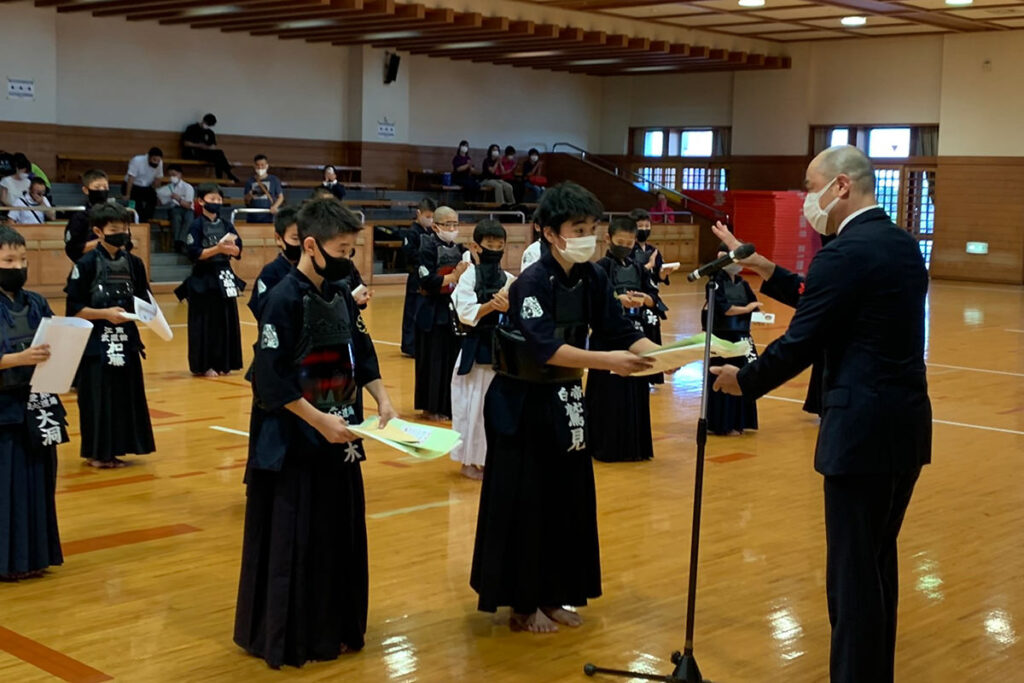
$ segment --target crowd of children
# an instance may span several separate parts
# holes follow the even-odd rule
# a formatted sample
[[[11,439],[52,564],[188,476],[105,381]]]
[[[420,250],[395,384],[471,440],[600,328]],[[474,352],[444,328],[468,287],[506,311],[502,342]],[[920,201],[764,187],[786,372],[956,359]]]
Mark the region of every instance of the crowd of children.
[[[532,255],[516,278],[504,268],[507,233],[499,221],[482,219],[462,246],[459,215],[425,198],[403,239],[410,269],[402,325],[402,353],[415,356],[415,408],[434,421],[450,419],[463,440],[450,454],[466,477],[483,480],[470,582],[484,611],[510,606],[513,629],[548,632],[582,623],[574,608],[601,594],[593,461],[643,461],[653,458],[649,376],[635,376],[653,365],[643,353],[658,349],[666,308],[658,290],[671,273],[649,240],[650,216],[644,209],[611,220],[605,238],[605,256],[595,261],[597,227],[605,210],[591,192],[568,181],[544,191],[534,218]],[[253,392],[243,553],[234,642],[274,667],[332,658],[363,647],[369,601],[362,442],[348,427],[363,421],[362,389],[376,401],[381,427],[397,415],[381,377],[375,348],[362,315],[370,296],[353,262],[360,221],[328,189],[297,207],[275,206],[274,235],[280,253],[260,271],[248,301],[258,331],[250,374]],[[124,466],[121,456],[155,451],[143,376],[144,347],[134,321],[135,299],[150,296],[145,265],[132,252],[127,210],[107,202],[108,179],[93,170],[82,178],[90,209],[70,218],[66,251],[74,262],[66,284],[67,314],[90,320],[94,326],[77,377],[82,459],[97,469]],[[25,291],[27,261],[24,238],[8,227],[0,227],[0,484],[19,493],[0,508],[0,577],[18,581],[62,562],[54,504],[57,445],[67,441],[65,414],[58,397],[29,393],[31,367],[49,358],[49,348],[29,345],[42,318],[53,314],[44,297]],[[189,227],[186,245],[193,271],[175,293],[188,303],[188,366],[195,375],[215,377],[243,367],[237,299],[246,286],[231,270],[243,247],[236,228],[221,215],[222,191],[212,182],[195,190],[202,212]],[[750,314],[758,305],[747,283],[732,269],[715,278],[721,293],[714,333],[731,340],[749,338]],[[729,433],[757,428],[754,404],[716,395],[712,408],[712,432]]]

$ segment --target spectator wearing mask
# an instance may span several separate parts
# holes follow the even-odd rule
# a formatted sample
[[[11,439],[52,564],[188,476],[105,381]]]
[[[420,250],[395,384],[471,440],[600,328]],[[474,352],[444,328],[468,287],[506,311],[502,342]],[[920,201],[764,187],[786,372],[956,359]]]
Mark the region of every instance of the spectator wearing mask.
[[[11,223],[23,225],[41,224],[46,222],[55,220],[55,212],[46,208],[51,206],[46,194],[47,186],[42,178],[33,178],[30,183],[29,192],[25,195],[18,197],[14,202],[13,206],[18,207],[25,206],[24,210],[10,212]]]
[[[269,213],[256,213],[247,215],[247,223],[272,223],[274,215],[284,202],[284,195],[282,183],[276,176],[269,174],[269,161],[267,155],[259,154],[254,157],[254,175],[245,183],[244,198],[246,207],[252,209],[269,209]]]
[[[95,248],[99,243],[98,237],[93,233],[90,223],[89,212],[93,206],[107,203],[109,198],[109,182],[107,174],[99,169],[92,169],[82,174],[82,192],[87,198],[85,210],[77,212],[71,216],[65,229],[65,253],[73,262],[77,262],[82,256]]]
[[[481,174],[481,187],[493,187],[495,196],[494,201],[504,206],[515,204],[514,191],[512,185],[507,181],[500,178],[502,160],[500,147],[496,144],[492,144],[488,149],[488,153],[483,165],[483,170]]]
[[[453,157],[452,164],[453,169],[452,178],[453,183],[460,186],[466,191],[476,191],[479,187],[479,183],[475,177],[476,170],[469,154],[469,142],[463,139],[459,144],[455,156]]]
[[[217,118],[211,113],[206,113],[200,121],[192,124],[187,127],[182,137],[183,157],[187,159],[204,161],[214,165],[216,177],[220,179],[226,175],[233,183],[241,182],[233,173],[231,164],[222,150],[218,148],[215,134],[213,129],[217,122]]]
[[[675,217],[673,214],[674,209],[669,205],[667,197],[664,192],[657,193],[657,201],[655,206],[650,209],[650,216],[652,221],[656,223],[671,224],[675,224]]]
[[[175,251],[181,253],[185,252],[187,234],[194,218],[194,210],[195,192],[194,187],[183,179],[183,168],[176,164],[168,167],[168,184],[160,189],[159,196],[163,207],[167,208],[168,212]]]
[[[337,177],[336,168],[332,165],[326,165],[323,169],[323,174],[322,187],[326,188],[330,191],[332,195],[340,201],[344,199],[346,191],[342,183],[338,181]]]
[[[160,185],[161,179],[164,175],[163,158],[163,151],[157,147],[151,147],[147,154],[134,156],[130,161],[124,181],[124,197],[133,203],[141,223],[147,223],[151,220],[158,202],[156,190]]]
[[[7,206],[15,206],[15,200],[25,195],[29,192],[31,180],[31,163],[23,153],[17,153],[12,156],[12,161],[15,172],[0,180],[0,204]]]
[[[531,148],[528,153],[528,158],[523,163],[521,171],[524,188],[526,192],[524,200],[531,199],[535,201],[539,199],[541,194],[543,193],[548,181],[544,173],[544,163],[540,158],[539,151],[535,148]]]

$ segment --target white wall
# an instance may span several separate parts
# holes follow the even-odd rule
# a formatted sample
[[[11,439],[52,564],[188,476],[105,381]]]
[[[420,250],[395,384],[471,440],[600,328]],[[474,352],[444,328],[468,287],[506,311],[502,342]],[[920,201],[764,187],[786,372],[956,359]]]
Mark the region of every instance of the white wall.
[[[812,113],[810,46],[792,47],[793,68],[785,70],[736,72],[732,112],[732,153],[738,155],[785,155],[800,154],[807,146]]]
[[[601,84],[598,78],[501,66],[415,56],[404,56],[399,77],[408,79],[411,122],[409,140],[413,144],[448,146],[454,149],[461,139],[468,139],[475,150],[493,143],[525,150],[532,146],[543,148],[559,141],[571,142],[593,150],[600,139],[601,117]]]
[[[13,3],[0,6],[0,24],[3,28],[3,36],[0,40],[0,103],[0,120],[41,123],[52,123],[56,122],[57,98],[57,72],[56,55],[52,47],[57,41],[52,9],[36,8],[30,3]],[[8,100],[6,93],[8,78],[35,80],[35,100]]]
[[[401,56],[398,79],[390,84],[383,84],[385,56],[387,51],[366,46],[362,50],[362,91],[361,99],[362,123],[360,134],[362,140],[395,143],[407,143],[411,141],[410,137],[412,126],[410,119],[410,72],[407,55]],[[379,125],[386,122],[395,125],[395,137],[380,136]]]

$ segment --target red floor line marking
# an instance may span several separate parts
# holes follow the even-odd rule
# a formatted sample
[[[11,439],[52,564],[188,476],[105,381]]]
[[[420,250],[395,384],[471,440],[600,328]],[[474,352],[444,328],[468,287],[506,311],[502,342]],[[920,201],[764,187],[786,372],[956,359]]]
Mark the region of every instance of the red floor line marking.
[[[239,449],[248,448],[250,444],[246,443],[241,444],[237,444],[228,446],[222,446],[214,449],[218,451],[223,451]]]
[[[88,490],[92,490],[119,486],[150,481],[157,479],[156,475],[146,474],[101,481],[95,481],[81,484],[69,485],[56,492],[59,493],[70,493]]]
[[[72,555],[108,549],[202,531],[198,528],[184,523],[166,526],[133,530],[83,539],[62,543],[62,550],[65,557]]]
[[[150,417],[155,420],[179,417],[181,417],[180,413],[176,413],[164,411],[158,409],[150,408],[149,413]]]
[[[0,626],[0,649],[27,663],[69,683],[97,683],[113,680],[113,677],[31,639]]]
[[[206,473],[205,471],[192,471],[194,472],[189,472],[172,475],[168,478],[183,478],[193,476],[202,475]]]
[[[719,463],[727,463],[747,459],[754,458],[755,454],[745,453],[733,453],[724,455],[708,457],[707,460]]]
[[[253,394],[249,393],[244,395],[237,395],[225,396],[219,397],[219,400],[242,399],[246,398],[251,399]]]
[[[230,465],[222,466],[215,467],[215,469],[220,470],[228,470],[241,468],[246,466],[246,462],[242,462],[234,464]]]

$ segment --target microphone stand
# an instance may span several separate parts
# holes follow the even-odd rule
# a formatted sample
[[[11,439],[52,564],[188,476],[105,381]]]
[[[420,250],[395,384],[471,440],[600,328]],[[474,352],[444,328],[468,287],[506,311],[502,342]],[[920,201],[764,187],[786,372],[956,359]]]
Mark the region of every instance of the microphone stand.
[[[704,356],[704,375],[702,383],[701,406],[696,435],[697,455],[694,488],[689,569],[684,648],[682,652],[676,651],[672,653],[670,661],[676,665],[671,674],[663,675],[599,667],[587,662],[584,667],[584,673],[588,676],[599,674],[617,677],[674,683],[712,683],[709,679],[702,677],[694,655],[694,625],[695,613],[704,466],[708,433],[707,418],[709,391],[708,381],[711,353],[711,344],[715,307],[715,297],[718,286],[713,277],[714,273],[709,273],[708,294]]]

